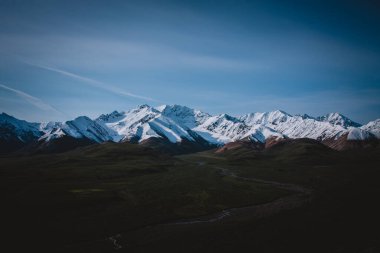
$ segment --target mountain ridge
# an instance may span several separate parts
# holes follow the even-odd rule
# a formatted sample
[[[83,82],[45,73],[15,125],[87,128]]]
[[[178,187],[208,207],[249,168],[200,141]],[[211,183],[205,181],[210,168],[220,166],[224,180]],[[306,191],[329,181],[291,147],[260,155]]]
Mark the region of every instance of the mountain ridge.
[[[312,117],[306,114],[302,115],[292,115],[281,110],[261,113],[260,112],[250,113],[237,117],[226,114],[213,115],[181,105],[165,105],[154,107],[145,104],[123,112],[114,111],[108,114],[103,114],[93,120],[84,115],[71,120],[63,122],[33,123],[18,119],[5,113],[0,114],[0,139],[3,147],[10,141],[21,147],[29,142],[44,143],[64,137],[76,139],[86,139],[95,143],[110,142],[128,142],[141,143],[153,138],[164,139],[172,143],[200,143],[212,146],[222,146],[228,143],[245,140],[265,144],[269,138],[271,142],[286,139],[308,138],[324,142],[334,142],[343,137],[348,141],[366,141],[380,138],[380,118],[363,125],[355,122],[340,113],[330,113],[324,116]]]

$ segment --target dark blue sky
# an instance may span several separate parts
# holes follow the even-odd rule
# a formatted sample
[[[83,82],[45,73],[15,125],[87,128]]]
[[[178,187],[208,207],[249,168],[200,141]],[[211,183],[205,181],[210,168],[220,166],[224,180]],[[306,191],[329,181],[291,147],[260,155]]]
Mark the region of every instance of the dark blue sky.
[[[126,110],[136,105],[146,103],[153,105],[177,103],[215,113],[225,112],[235,115],[251,112],[281,109],[293,114],[307,113],[315,116],[338,111],[362,123],[380,117],[380,5],[374,1],[143,1],[43,1],[39,0],[7,1],[0,0],[0,110],[28,120],[62,120],[85,114],[93,117],[115,110]]]

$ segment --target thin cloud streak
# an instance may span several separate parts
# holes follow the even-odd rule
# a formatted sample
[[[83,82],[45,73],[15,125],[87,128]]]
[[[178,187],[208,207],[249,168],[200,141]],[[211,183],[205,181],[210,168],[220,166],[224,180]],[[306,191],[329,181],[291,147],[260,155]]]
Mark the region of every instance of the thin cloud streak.
[[[88,84],[94,87],[96,87],[113,93],[118,95],[136,98],[153,102],[161,102],[157,100],[149,97],[139,95],[125,91],[119,88],[97,80],[69,72],[65,70],[60,69],[42,65],[26,62],[24,62],[32,66],[51,71],[66,76],[79,80]]]
[[[224,56],[220,51],[206,54],[203,52],[191,51],[163,43],[136,42],[128,40],[113,40],[102,37],[90,36],[75,37],[71,36],[53,35],[44,35],[37,38],[26,35],[12,35],[2,36],[0,35],[1,53],[10,53],[29,58],[34,57],[33,62],[41,62],[50,66],[69,66],[75,69],[87,69],[91,70],[98,69],[104,71],[105,69],[114,71],[118,70],[135,69],[160,69],[164,68],[189,69],[207,69],[215,71],[219,70],[228,71],[255,71],[270,68],[266,64],[251,57],[237,58],[230,56]],[[193,43],[198,44],[202,43],[203,39],[194,39]],[[60,50],[57,50],[57,44]]]
[[[10,87],[3,84],[0,84],[0,88],[1,88],[14,93],[18,96],[34,106],[42,110],[47,111],[52,111],[57,112],[66,116],[66,114],[53,107],[53,106],[46,103],[40,99],[31,95],[20,90],[15,89]]]

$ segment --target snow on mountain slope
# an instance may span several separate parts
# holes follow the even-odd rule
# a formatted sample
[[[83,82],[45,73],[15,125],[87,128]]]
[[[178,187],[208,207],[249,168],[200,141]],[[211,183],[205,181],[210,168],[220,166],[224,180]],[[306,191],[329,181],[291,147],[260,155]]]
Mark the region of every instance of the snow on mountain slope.
[[[97,142],[102,142],[111,140],[113,139],[109,136],[109,132],[102,126],[89,118],[85,116],[81,116],[71,121],[67,121],[63,126],[62,128],[64,132],[68,133],[69,135],[73,137],[82,138],[84,137],[93,140]]]
[[[277,140],[285,138],[284,135],[270,128],[264,126],[258,125],[256,125],[251,128],[246,136],[247,136],[252,140],[257,141],[263,143],[265,143],[267,139],[273,137]]]
[[[4,113],[0,115],[0,126],[3,130],[3,132],[7,131],[7,133],[1,134],[2,139],[8,136],[9,139],[13,135],[23,142],[28,142],[36,140],[47,141],[64,136],[70,136],[76,138],[86,138],[98,142],[102,142],[110,140],[108,130],[85,116],[82,116],[70,121],[63,123],[58,122],[36,123],[30,123],[23,120],[19,120]]]
[[[373,138],[375,136],[368,131],[358,128],[352,128],[348,130],[347,140],[367,140]]]
[[[336,112],[337,113],[330,113],[324,116],[317,117],[316,120],[323,122],[328,122],[332,124],[333,125],[337,125],[341,126],[345,128],[350,127],[359,127],[362,125],[360,124],[355,122],[345,116],[341,114]]]
[[[197,133],[206,140],[212,143],[217,144],[223,144],[247,138],[247,137],[252,140],[264,143],[267,138],[274,136],[274,137],[283,138],[283,135],[265,126],[259,125],[254,125],[250,126],[246,124],[241,120],[237,118],[230,116],[226,114],[223,114],[215,116],[209,118],[201,125],[193,129]]]
[[[65,136],[66,134],[62,129],[63,123],[57,122],[53,122],[55,123],[41,123],[40,129],[45,133],[37,140],[47,142],[51,140],[59,138]]]
[[[49,132],[54,129],[59,127],[63,124],[60,122],[55,122],[51,121],[49,122],[43,122],[39,124],[39,130],[45,133]]]
[[[209,118],[212,116],[208,114],[197,110],[191,109],[185,106],[175,105],[166,105],[166,106],[159,108],[163,110],[161,111],[162,115],[171,119],[179,124],[188,128],[191,129],[203,123]]]
[[[233,141],[237,140],[241,137],[248,131],[247,127],[244,123],[233,117],[226,114],[220,114],[222,115],[213,116],[209,118],[202,124],[192,129],[203,138],[209,142],[215,144],[222,144]]]
[[[96,120],[99,122],[105,122],[109,123],[116,122],[122,119],[125,115],[126,114],[122,112],[118,112],[116,110],[109,114],[103,114],[99,116]]]
[[[332,138],[336,139],[337,138],[347,131],[346,129],[341,126],[337,125],[333,125],[327,122],[320,122],[313,119],[304,119],[298,116],[296,116],[288,119],[288,120],[277,125],[270,125],[274,129],[291,138],[308,138],[318,140],[323,140]]]
[[[23,142],[27,142],[39,138],[43,134],[40,128],[40,123],[31,123],[24,120],[20,120],[16,118],[5,113],[1,113],[0,116],[0,138],[5,140],[15,138]]]
[[[152,129],[148,122],[158,116],[160,112],[153,108],[147,105],[142,105],[137,108],[130,110],[126,112],[115,112],[106,115],[102,115],[95,121],[105,126],[109,129],[113,131],[112,137],[113,141],[117,142],[122,141],[129,141],[137,138],[140,141],[153,137],[160,137],[158,133]]]
[[[124,141],[139,142],[152,138],[164,138],[175,144],[184,141],[214,144],[220,145],[241,140],[250,140],[254,142],[265,143],[268,139],[275,140],[286,138],[309,138],[322,141],[329,140],[333,142],[343,136],[346,140],[367,140],[375,137],[380,138],[380,119],[370,122],[366,125],[356,128],[359,124],[338,113],[332,113],[325,116],[316,118],[306,115],[293,116],[280,110],[262,113],[251,113],[238,118],[225,114],[213,116],[201,111],[178,105],[165,105],[154,108],[148,105],[143,105],[125,112],[114,111],[109,114],[104,114],[93,120],[83,115],[73,120],[64,122],[32,123],[17,119],[4,113],[0,115],[0,139],[11,138],[22,141],[37,140],[48,142],[52,140],[66,136],[87,139],[98,143],[108,141],[120,142]]]
[[[70,121],[66,121],[65,123],[56,123],[52,126],[47,128],[48,130],[43,136],[38,139],[41,141],[49,141],[53,139],[59,138],[63,136],[69,136],[75,138],[86,138],[99,143],[112,140],[112,138],[109,133],[109,130],[105,128],[101,125],[96,122],[85,116],[80,116],[75,119]]]
[[[315,118],[307,114],[304,114],[300,115],[302,114],[298,114],[294,116],[298,116],[302,118],[303,119],[315,119]]]
[[[157,109],[147,105],[143,105],[123,113],[114,112],[111,114],[105,115],[101,115],[96,121],[104,125],[116,133],[113,137],[113,141],[121,141],[136,140],[140,142],[147,139],[154,137],[158,138],[165,137],[171,142],[180,142],[184,138],[194,142],[194,140],[188,131],[205,120],[209,115],[196,110],[191,109],[187,107],[177,105],[169,106],[162,106]]]
[[[248,125],[263,125],[268,127],[290,138],[309,138],[318,140],[322,140],[330,138],[336,138],[348,130],[339,125],[334,125],[328,122],[322,122],[314,119],[310,117],[298,116],[293,116],[289,114],[282,111],[277,110],[272,112],[262,113],[257,113],[249,114],[245,115],[240,118]]]
[[[161,116],[155,118],[149,122],[150,127],[157,133],[169,139],[169,141],[173,143],[177,142],[181,142],[183,138],[185,138],[191,141],[195,141],[190,135],[188,132],[188,129],[183,128],[183,127],[173,120],[167,117],[161,115]]]
[[[376,120],[370,122],[365,125],[362,126],[361,129],[368,131],[375,135],[379,140],[380,138],[380,119],[376,119]]]
[[[265,125],[267,124],[276,125],[286,121],[293,116],[287,113],[280,110],[276,110],[276,111],[262,113],[258,112],[254,113],[250,113],[242,116],[239,119],[243,121],[248,125],[254,125],[258,124]]]

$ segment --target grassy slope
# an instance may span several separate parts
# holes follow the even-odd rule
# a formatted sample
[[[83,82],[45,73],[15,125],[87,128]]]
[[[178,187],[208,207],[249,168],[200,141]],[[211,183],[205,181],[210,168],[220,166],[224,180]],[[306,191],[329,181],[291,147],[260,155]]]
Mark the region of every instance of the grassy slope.
[[[17,241],[14,247],[23,246],[29,248],[46,246],[55,251],[113,252],[113,245],[106,237],[120,233],[123,247],[119,252],[148,252],[162,250],[177,252],[233,252],[253,249],[257,252],[363,252],[378,248],[380,238],[370,230],[379,227],[377,199],[380,193],[379,149],[372,149],[341,152],[336,152],[313,142],[301,141],[276,147],[264,152],[257,152],[244,148],[217,155],[210,151],[173,157],[136,145],[105,144],[78,149],[67,153],[46,156],[20,157],[5,157],[1,159],[1,179],[3,207],[5,222],[3,228],[11,238]],[[221,177],[216,171],[221,167],[229,169],[240,175],[303,185],[314,189],[314,201],[304,207],[259,220],[246,216],[237,217],[233,220],[210,224],[183,226],[146,226],[182,218],[212,213],[223,208],[249,205],[269,201],[289,193],[269,186],[240,181],[227,177]]]
[[[288,192],[264,185],[242,181],[218,175],[216,168],[207,164],[199,163],[197,159],[190,161],[185,157],[173,157],[158,153],[152,149],[130,144],[114,144],[109,143],[78,149],[70,152],[58,154],[18,157],[1,157],[1,176],[3,211],[7,219],[3,228],[10,238],[18,241],[20,237],[26,244],[15,244],[15,246],[40,247],[44,245],[47,247],[64,248],[68,245],[92,244],[96,240],[101,241],[114,234],[132,231],[148,225],[211,213],[227,208],[267,202],[288,194]]]
[[[204,159],[219,166],[227,167],[241,175],[300,184],[314,188],[313,201],[301,208],[283,212],[279,214],[259,220],[254,219],[248,216],[237,217],[232,221],[224,221],[214,224],[197,226],[160,228],[140,231],[140,235],[130,240],[120,240],[125,244],[133,242],[131,249],[137,249],[141,252],[157,249],[164,249],[169,252],[179,251],[184,252],[316,252],[380,252],[380,235],[378,231],[380,224],[380,205],[378,199],[380,195],[380,149],[370,149],[336,152],[319,145],[307,142],[295,142],[260,153],[244,148],[216,156],[210,152],[185,156],[191,160]]]

